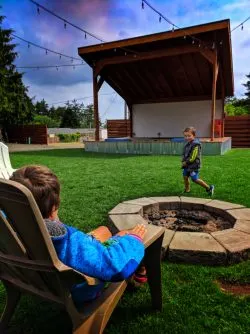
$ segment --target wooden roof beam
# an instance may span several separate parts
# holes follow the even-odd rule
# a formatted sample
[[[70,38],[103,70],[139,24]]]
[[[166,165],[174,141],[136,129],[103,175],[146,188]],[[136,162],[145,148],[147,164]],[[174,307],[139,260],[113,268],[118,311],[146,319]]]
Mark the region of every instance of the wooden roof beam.
[[[215,63],[217,58],[216,57],[216,52],[212,50],[207,49],[203,49],[199,51],[201,52],[200,53],[212,64],[214,64]]]
[[[80,56],[96,52],[115,49],[119,48],[130,47],[141,45],[147,43],[153,43],[158,41],[162,41],[170,39],[182,37],[186,35],[194,35],[209,32],[216,30],[226,29],[229,30],[229,20],[225,20],[212,23],[204,24],[197,26],[190,27],[186,27],[182,29],[178,29],[173,32],[171,31],[164,32],[143,36],[136,37],[117,41],[109,42],[102,44],[93,45],[89,46],[81,47],[78,48],[78,53]]]
[[[189,46],[183,46],[179,47],[169,48],[157,50],[145,52],[142,52],[138,54],[122,56],[118,56],[105,59],[97,61],[96,64],[95,70],[96,74],[99,74],[100,72],[105,66],[110,65],[122,64],[139,61],[143,60],[147,60],[161,58],[165,57],[172,56],[189,53],[193,53],[200,52],[200,48],[198,48],[198,46],[191,45],[187,45]]]
[[[97,91],[99,91],[101,87],[104,82],[104,78],[105,77],[101,76],[98,81],[97,84]]]

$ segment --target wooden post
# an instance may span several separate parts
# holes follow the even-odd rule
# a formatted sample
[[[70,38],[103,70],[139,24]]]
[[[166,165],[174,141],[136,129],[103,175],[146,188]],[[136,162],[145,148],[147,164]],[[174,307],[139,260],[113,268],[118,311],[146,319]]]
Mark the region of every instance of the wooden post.
[[[222,74],[221,75],[220,77],[221,81],[221,91],[222,107],[221,124],[221,136],[224,137],[224,129],[225,115],[224,106],[225,98],[225,94],[224,79],[222,75]],[[223,72],[221,70],[220,73],[221,73]]]
[[[130,136],[132,139],[133,135],[133,118],[132,109],[132,105],[129,104],[128,106],[129,112],[130,129]]]
[[[93,71],[93,88],[94,106],[94,117],[95,135],[95,141],[99,141],[99,120],[98,103],[98,90],[97,73],[96,75],[94,68]]]
[[[216,88],[217,84],[218,70],[217,56],[216,54],[215,60],[213,64],[213,74],[212,91],[212,99],[211,116],[211,141],[214,141],[214,136],[215,120],[216,102]]]
[[[127,120],[127,104],[125,100],[124,101],[124,120]]]

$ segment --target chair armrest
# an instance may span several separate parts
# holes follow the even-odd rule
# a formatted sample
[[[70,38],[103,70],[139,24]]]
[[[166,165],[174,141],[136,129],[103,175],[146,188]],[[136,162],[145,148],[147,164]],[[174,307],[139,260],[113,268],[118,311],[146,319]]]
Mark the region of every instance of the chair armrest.
[[[165,228],[156,226],[154,225],[149,224],[145,224],[147,227],[147,232],[143,240],[143,242],[146,249],[149,246],[163,234],[164,234],[165,230]]]

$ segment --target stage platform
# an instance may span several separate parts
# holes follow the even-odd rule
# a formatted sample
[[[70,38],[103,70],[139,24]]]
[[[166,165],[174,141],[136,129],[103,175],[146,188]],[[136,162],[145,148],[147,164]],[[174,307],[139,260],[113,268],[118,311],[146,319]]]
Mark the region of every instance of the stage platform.
[[[135,138],[125,141],[114,141],[110,142],[100,141],[90,141],[84,142],[85,146],[85,151],[90,152],[104,153],[119,154],[124,154],[151,155],[181,155],[183,150],[184,142],[177,138],[173,139],[155,139]],[[231,137],[224,137],[222,138],[215,138],[213,142],[211,142],[210,138],[199,138],[202,145],[202,155],[222,155],[231,149]]]

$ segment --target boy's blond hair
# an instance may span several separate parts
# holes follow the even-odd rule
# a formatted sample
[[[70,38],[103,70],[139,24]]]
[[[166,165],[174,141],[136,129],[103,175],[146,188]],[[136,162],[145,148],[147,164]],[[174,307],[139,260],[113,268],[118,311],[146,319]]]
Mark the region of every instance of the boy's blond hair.
[[[15,171],[9,180],[12,180],[20,183],[27,187],[32,193],[44,219],[49,217],[53,210],[53,208],[58,209],[60,202],[60,185],[59,181],[57,177],[50,169],[45,166],[35,165],[28,165],[30,166],[25,166]]]
[[[191,132],[193,136],[196,136],[196,129],[193,127],[192,126],[185,128],[186,129],[182,132],[184,133],[185,132]]]

